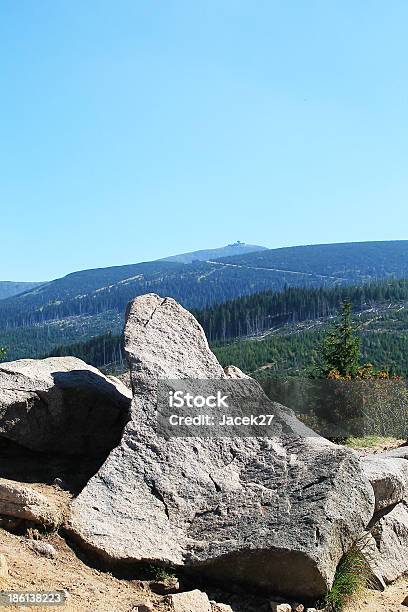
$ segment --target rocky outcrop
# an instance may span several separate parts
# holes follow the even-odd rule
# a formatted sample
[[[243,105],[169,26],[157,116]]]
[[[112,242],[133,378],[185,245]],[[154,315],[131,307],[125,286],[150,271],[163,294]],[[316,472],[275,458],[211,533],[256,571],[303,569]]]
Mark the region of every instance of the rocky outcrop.
[[[298,421],[292,412],[268,400],[257,383],[232,373],[227,376],[209,348],[201,327],[192,316],[172,299],[147,294],[135,299],[128,307],[125,331],[125,347],[130,365],[134,395],[131,421],[127,424],[120,443],[74,502],[67,530],[85,546],[111,562],[147,561],[169,566],[184,566],[186,571],[204,574],[218,581],[237,581],[298,598],[318,598],[331,585],[338,561],[371,518],[374,508],[374,495],[356,454],[317,436]],[[275,437],[204,438],[190,437],[165,439],[157,434],[156,409],[158,378],[181,379],[229,379],[238,402],[248,401],[248,384],[252,401],[256,400],[275,415]]]
[[[362,459],[362,466],[373,488],[376,502],[375,509],[377,511],[383,510],[404,500],[408,500],[408,461],[404,459],[390,457],[390,458],[377,455],[372,455]]]
[[[120,381],[109,379],[96,369],[80,360],[72,357],[56,357],[40,360],[32,360],[28,359],[0,364],[0,438],[6,438],[32,450],[53,453],[95,455],[107,454],[118,443],[124,426],[129,417],[131,393]]]
[[[408,506],[404,503],[399,503],[388,513],[381,518],[372,528],[372,534],[377,547],[378,553],[375,559],[375,565],[381,573],[385,583],[389,584],[408,572]]]
[[[35,491],[28,487],[16,482],[0,479],[0,515],[12,517],[47,527],[56,528],[62,523],[62,515],[59,509],[43,495]]]
[[[372,572],[373,584],[376,588],[383,589],[385,584],[392,582],[408,572],[408,465],[406,449],[403,447],[378,454],[367,456],[362,459],[362,466],[373,488],[375,496],[375,514],[370,524],[370,531],[363,549],[363,553]]]

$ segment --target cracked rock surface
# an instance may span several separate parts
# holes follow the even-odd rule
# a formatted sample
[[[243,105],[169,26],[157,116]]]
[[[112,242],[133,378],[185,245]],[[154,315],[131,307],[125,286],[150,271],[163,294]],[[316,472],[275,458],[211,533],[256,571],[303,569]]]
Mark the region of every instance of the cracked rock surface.
[[[97,369],[74,357],[54,357],[41,360],[26,359],[0,364],[0,436],[31,450],[50,453],[97,455],[109,452],[117,444],[124,426],[129,417],[131,393],[121,382],[106,377]]]
[[[355,453],[317,436],[298,421],[291,411],[268,400],[257,383],[241,376],[236,369],[224,371],[209,348],[202,329],[194,317],[172,299],[149,294],[132,300],[128,308],[125,332],[125,347],[130,366],[134,393],[130,420],[124,430],[121,441],[73,503],[67,530],[85,547],[109,562],[146,562],[185,567],[185,571],[199,573],[217,581],[236,581],[273,592],[300,598],[319,598],[332,583],[336,567],[341,557],[372,517],[374,509],[374,493]],[[157,378],[230,379],[237,402],[246,402],[249,384],[252,396],[275,415],[276,435],[270,438],[253,437],[207,438],[190,437],[165,439],[156,433]]]

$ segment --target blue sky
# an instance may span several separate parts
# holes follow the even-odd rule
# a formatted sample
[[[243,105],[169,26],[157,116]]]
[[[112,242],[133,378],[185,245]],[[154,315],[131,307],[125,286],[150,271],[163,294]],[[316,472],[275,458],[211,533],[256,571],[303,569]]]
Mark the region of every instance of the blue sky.
[[[109,0],[0,0],[0,134],[1,280],[48,280],[78,269],[130,263],[241,240],[273,247],[299,244],[407,238],[408,212],[408,43],[406,32],[408,5],[405,1],[347,0],[246,0]]]

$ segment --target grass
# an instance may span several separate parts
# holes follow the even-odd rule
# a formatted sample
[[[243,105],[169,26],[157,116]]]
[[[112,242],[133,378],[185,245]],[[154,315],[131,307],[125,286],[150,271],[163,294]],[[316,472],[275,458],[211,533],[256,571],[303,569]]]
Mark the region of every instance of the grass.
[[[174,582],[177,578],[176,574],[171,569],[167,568],[159,567],[151,565],[150,568],[151,573],[154,580],[162,582],[166,584],[170,584]]]
[[[353,448],[368,448],[375,447],[379,445],[385,445],[399,442],[396,438],[391,437],[371,436],[367,436],[365,437],[350,437],[345,440],[344,445]]]
[[[363,590],[368,585],[369,577],[369,572],[366,561],[359,545],[355,544],[342,558],[337,569],[332,587],[326,597],[325,603],[326,609],[331,612],[341,612],[345,606],[362,594]]]

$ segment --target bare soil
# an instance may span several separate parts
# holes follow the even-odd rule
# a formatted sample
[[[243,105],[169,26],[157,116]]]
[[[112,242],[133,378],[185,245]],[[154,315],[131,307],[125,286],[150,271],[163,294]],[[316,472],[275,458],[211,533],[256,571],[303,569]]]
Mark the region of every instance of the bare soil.
[[[53,608],[67,612],[129,612],[142,603],[154,603],[154,611],[164,612],[169,609],[161,597],[152,593],[146,584],[140,581],[119,579],[108,573],[90,567],[81,561],[62,538],[57,534],[50,535],[45,539],[58,551],[58,557],[54,559],[45,558],[29,548],[27,538],[0,530],[0,549],[7,559],[9,570],[9,578],[1,580],[1,590],[44,591],[65,590],[67,594],[67,604]],[[2,610],[12,610],[49,612],[50,607],[32,606],[0,606]]]
[[[366,590],[360,599],[354,602],[346,608],[345,612],[408,612],[408,607],[401,604],[408,595],[408,578],[402,578],[390,586],[383,592],[374,591],[370,590]]]

